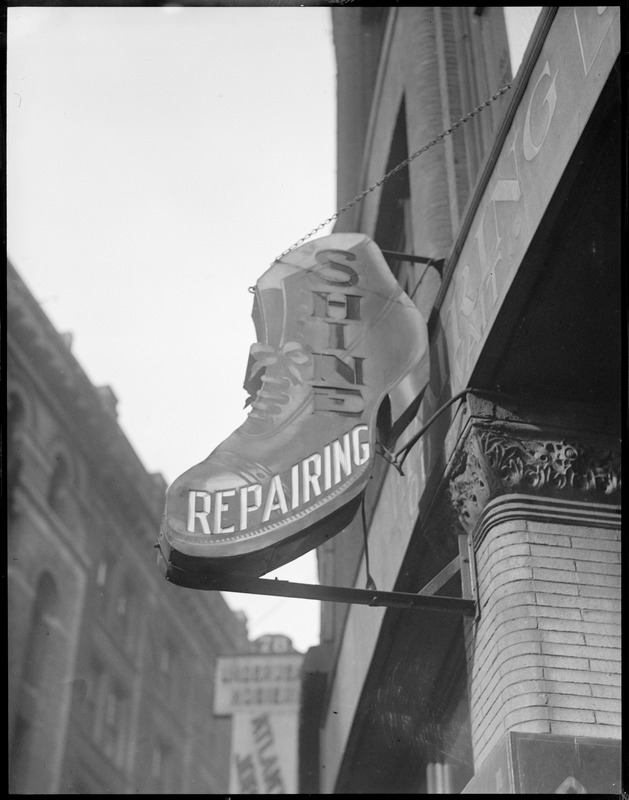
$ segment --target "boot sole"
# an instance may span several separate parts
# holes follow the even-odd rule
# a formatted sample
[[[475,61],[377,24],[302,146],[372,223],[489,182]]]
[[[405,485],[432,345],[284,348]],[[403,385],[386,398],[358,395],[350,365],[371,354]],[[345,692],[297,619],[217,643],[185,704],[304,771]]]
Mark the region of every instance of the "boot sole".
[[[356,471],[344,482],[321,496],[307,507],[277,523],[263,526],[243,535],[243,541],[248,541],[255,537],[272,535],[277,529],[277,539],[254,551],[232,556],[207,556],[191,555],[183,553],[168,542],[168,529],[164,520],[158,543],[158,560],[161,571],[168,581],[189,588],[206,588],[212,581],[226,575],[260,577],[314,549],[344,530],[355,517],[367,487],[375,459],[376,423],[379,411],[386,398],[394,394],[399,409],[399,399],[418,386],[418,375],[425,375],[424,357],[412,363],[399,380],[388,386],[374,406],[370,421],[370,457],[364,468]],[[331,505],[330,513],[313,524],[290,535],[284,534],[283,529],[308,516],[323,505]],[[398,437],[414,418],[413,408],[419,404],[416,396],[392,424]],[[237,537],[231,537],[230,546],[238,541]],[[341,504],[337,498],[344,498]]]

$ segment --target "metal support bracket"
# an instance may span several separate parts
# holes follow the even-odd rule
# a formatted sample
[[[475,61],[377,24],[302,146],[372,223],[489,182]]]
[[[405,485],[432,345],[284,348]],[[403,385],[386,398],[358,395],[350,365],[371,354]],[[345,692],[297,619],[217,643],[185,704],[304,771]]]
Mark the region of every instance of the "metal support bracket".
[[[456,556],[453,560],[436,575],[418,594],[431,596],[445,585],[449,579],[461,570],[461,556]]]
[[[181,571],[171,566],[166,577],[170,582],[192,588],[203,590],[267,595],[324,601],[413,610],[427,610],[458,614],[474,618],[477,613],[477,604],[474,596],[467,588],[463,557],[458,556],[418,593],[350,588],[299,583],[276,579],[269,579],[236,575],[210,576]],[[432,593],[444,585],[460,568],[462,573],[463,597],[440,596]]]
[[[441,274],[446,259],[435,259],[427,257],[386,250],[380,250],[384,255],[397,260],[413,263],[430,264]]]
[[[459,546],[459,555],[461,571],[461,584],[463,596],[473,600],[475,607],[474,620],[478,621],[480,614],[480,600],[479,602],[475,552],[472,537],[466,534],[459,534],[458,538]]]

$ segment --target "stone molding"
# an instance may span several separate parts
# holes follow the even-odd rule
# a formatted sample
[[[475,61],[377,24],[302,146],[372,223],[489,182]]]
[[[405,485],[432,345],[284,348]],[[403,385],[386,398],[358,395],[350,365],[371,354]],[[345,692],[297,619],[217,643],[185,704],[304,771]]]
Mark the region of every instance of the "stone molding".
[[[448,496],[459,523],[469,535],[475,532],[486,509],[497,498],[515,495],[566,502],[570,508],[576,504],[593,504],[603,509],[620,504],[621,464],[619,447],[583,432],[543,431],[537,427],[499,420],[472,420],[468,423],[453,455],[448,476]],[[529,506],[521,504],[524,518]]]
[[[502,523],[519,520],[564,524],[585,528],[603,528],[616,530],[620,528],[620,506],[590,501],[586,502],[525,494],[505,494],[495,498],[488,503],[483,510],[473,532],[473,538],[475,549],[479,546],[490,529]]]

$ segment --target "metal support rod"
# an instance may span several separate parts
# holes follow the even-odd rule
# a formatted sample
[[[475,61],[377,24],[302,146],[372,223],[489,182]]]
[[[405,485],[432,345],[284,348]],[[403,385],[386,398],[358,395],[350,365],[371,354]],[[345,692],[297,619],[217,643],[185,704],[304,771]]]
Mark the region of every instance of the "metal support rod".
[[[445,259],[436,259],[410,254],[393,251],[381,250],[382,254],[398,260],[414,263],[431,264],[439,271],[443,266]]]
[[[460,556],[457,556],[445,567],[427,584],[417,593],[423,595],[433,595],[445,585],[449,579],[459,572],[461,568],[461,563]]]
[[[218,577],[210,577],[187,572],[181,578],[181,585],[196,589],[268,595],[354,604],[415,610],[426,610],[447,612],[473,617],[476,611],[474,601],[470,599],[444,596],[424,595],[403,592],[372,590],[298,583],[275,579],[270,579],[233,575]],[[173,583],[179,583],[177,569],[171,567],[166,578]]]
[[[476,570],[474,547],[472,538],[465,534],[459,534],[458,538],[461,570],[461,585],[463,597],[472,599],[476,607],[475,619],[478,619],[480,614],[480,605],[478,601],[478,592]]]

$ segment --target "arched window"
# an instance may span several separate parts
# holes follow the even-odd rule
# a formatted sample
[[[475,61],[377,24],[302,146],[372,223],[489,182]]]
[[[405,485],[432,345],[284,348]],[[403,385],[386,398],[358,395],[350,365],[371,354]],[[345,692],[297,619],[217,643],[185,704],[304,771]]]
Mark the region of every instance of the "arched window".
[[[105,669],[101,660],[97,657],[93,655],[90,660],[89,665],[89,669],[86,678],[86,690],[85,699],[83,705],[83,711],[86,728],[92,737],[97,736],[98,724],[98,711],[104,689],[105,677]]]
[[[11,392],[8,397],[7,418],[7,508],[10,517],[16,516],[16,511],[14,500],[14,493],[20,481],[23,464],[23,460],[18,433],[24,423],[25,415],[24,403],[17,393]]]
[[[151,756],[151,765],[150,770],[152,786],[155,793],[167,793],[176,791],[177,785],[177,779],[173,747],[167,742],[160,738],[155,742]]]
[[[56,621],[58,609],[58,593],[55,582],[50,573],[44,572],[41,576],[38,583],[24,659],[23,679],[26,683],[34,688],[39,688],[42,684],[42,679],[47,661],[46,654],[51,642],[54,641],[54,633],[52,629]]]
[[[14,723],[10,745],[8,769],[9,775],[9,794],[24,793],[24,784],[28,775],[33,728],[32,723],[19,713]]]
[[[128,730],[130,698],[125,688],[118,682],[111,680],[107,687],[103,698],[104,702],[100,734],[100,744],[105,755],[113,761],[117,766],[122,767],[125,761]]]
[[[46,678],[48,670],[54,661],[50,656],[56,639],[53,629],[58,617],[59,596],[55,580],[47,571],[40,576],[37,586],[25,648],[22,675],[22,682],[18,702],[18,707],[11,736],[9,762],[11,793],[27,793],[28,789],[27,783],[32,770],[32,762],[36,755],[33,751],[33,738],[39,713],[42,705],[46,700]]]
[[[68,458],[59,450],[55,457],[55,462],[48,490],[47,499],[50,506],[56,514],[70,530],[74,531],[78,530],[78,522],[77,511],[71,490],[73,479]]]
[[[56,461],[49,487],[47,499],[49,504],[61,518],[63,514],[66,496],[66,488],[69,477],[68,468],[65,460],[61,454],[57,454]]]
[[[160,674],[164,685],[168,687],[169,695],[177,697],[181,690],[180,677],[181,665],[180,650],[170,638],[168,641],[163,642],[160,652],[159,663]]]
[[[114,599],[114,624],[118,630],[121,642],[130,655],[134,655],[138,647],[139,625],[139,616],[140,604],[134,583],[130,575],[125,575],[124,579],[120,581]]]
[[[107,552],[103,552],[98,563],[94,576],[96,601],[99,610],[105,610],[112,582],[112,578],[114,570],[114,564],[115,560],[111,553]]]

